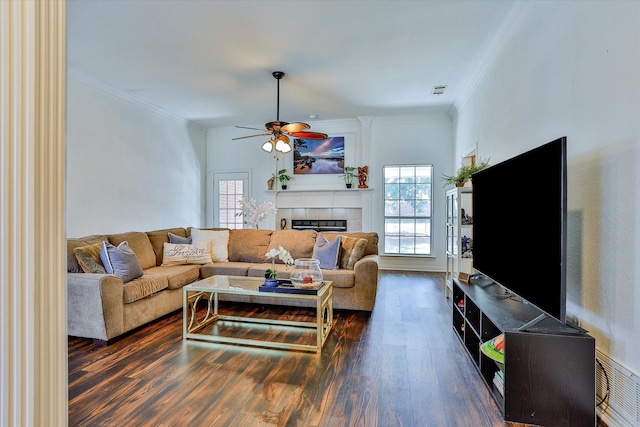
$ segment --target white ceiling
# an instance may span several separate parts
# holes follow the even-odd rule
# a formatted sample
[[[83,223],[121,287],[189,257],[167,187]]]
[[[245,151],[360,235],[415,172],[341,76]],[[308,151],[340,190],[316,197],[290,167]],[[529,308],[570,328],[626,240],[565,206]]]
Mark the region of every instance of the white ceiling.
[[[400,1],[241,1],[151,0],[105,1],[68,0],[68,66],[71,73],[124,92],[209,128],[236,125],[260,126],[276,118],[276,81],[270,73],[277,70],[287,73],[280,85],[280,120],[301,121],[314,125],[309,114],[318,114],[318,120],[326,120],[372,116],[408,115],[448,111],[464,90],[515,5],[516,0]],[[435,85],[447,85],[444,95],[432,95]]]

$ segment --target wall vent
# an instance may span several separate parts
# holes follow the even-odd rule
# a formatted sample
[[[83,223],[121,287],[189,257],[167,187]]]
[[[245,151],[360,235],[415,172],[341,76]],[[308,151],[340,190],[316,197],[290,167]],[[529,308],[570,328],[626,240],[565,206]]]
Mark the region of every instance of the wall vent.
[[[596,373],[596,394],[598,403],[605,397],[607,392],[607,378],[609,387],[609,395],[605,402],[598,407],[598,414],[609,427],[620,426],[631,427],[640,425],[640,377],[604,354],[600,351],[596,349],[596,358],[600,363],[597,368]]]

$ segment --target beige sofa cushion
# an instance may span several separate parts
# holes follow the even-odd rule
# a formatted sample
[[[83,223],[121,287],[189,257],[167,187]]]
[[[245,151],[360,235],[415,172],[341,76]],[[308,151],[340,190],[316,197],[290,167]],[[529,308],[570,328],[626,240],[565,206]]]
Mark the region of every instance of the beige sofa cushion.
[[[231,261],[229,262],[221,263],[217,263],[207,264],[200,267],[200,271],[201,277],[209,277],[215,275],[246,276],[248,271],[254,264],[246,262],[235,262]]]
[[[129,232],[125,233],[108,235],[109,242],[115,246],[117,246],[124,241],[127,241],[128,245],[136,255],[143,270],[156,266],[156,256],[148,236],[145,232]]]
[[[73,273],[82,273],[83,271],[78,263],[74,249],[76,248],[100,243],[108,240],[106,235],[92,235],[87,237],[77,238],[69,238],[67,241],[67,271]]]
[[[163,261],[163,247],[164,243],[169,243],[168,233],[170,232],[176,235],[183,237],[187,237],[186,230],[185,228],[170,228],[166,229],[157,230],[146,232],[151,244],[156,257],[156,266],[160,266]]]
[[[230,230],[228,251],[229,253],[229,261],[234,262],[240,262],[261,263],[265,261],[265,254],[268,250],[273,230],[247,229],[234,229]]]
[[[267,251],[273,249],[277,249],[281,246],[290,252],[291,256],[295,259],[302,258],[309,258],[312,256],[317,234],[316,230],[279,230],[273,232]],[[278,258],[276,258],[276,263],[284,263]],[[266,257],[263,256],[263,261],[266,261]]]
[[[153,267],[147,270],[145,270],[144,275],[149,277],[158,276],[165,276],[167,280],[168,289],[178,289],[199,279],[200,275],[200,265],[177,265],[171,266]]]
[[[342,269],[340,270],[323,270],[323,280],[329,281],[333,281],[334,288],[353,288],[355,285],[355,275],[353,270],[348,270]]]
[[[124,299],[125,304],[139,300],[162,290],[168,288],[168,280],[165,275],[149,276],[145,274],[141,277],[128,282],[123,285]]]

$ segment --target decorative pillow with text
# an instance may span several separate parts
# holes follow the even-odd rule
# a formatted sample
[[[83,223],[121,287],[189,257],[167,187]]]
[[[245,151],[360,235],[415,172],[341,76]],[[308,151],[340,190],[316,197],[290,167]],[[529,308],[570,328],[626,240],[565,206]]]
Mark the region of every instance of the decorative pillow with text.
[[[163,254],[163,261],[162,266],[180,265],[187,264],[204,264],[211,263],[212,261],[209,241],[190,244],[180,244],[164,243]]]

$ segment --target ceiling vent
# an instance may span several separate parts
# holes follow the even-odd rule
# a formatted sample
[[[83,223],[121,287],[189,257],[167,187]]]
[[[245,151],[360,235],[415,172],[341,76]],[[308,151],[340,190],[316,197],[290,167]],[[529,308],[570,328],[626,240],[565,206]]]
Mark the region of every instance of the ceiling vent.
[[[446,86],[447,85],[439,85],[433,87],[433,94],[436,95],[440,95],[444,93]]]

